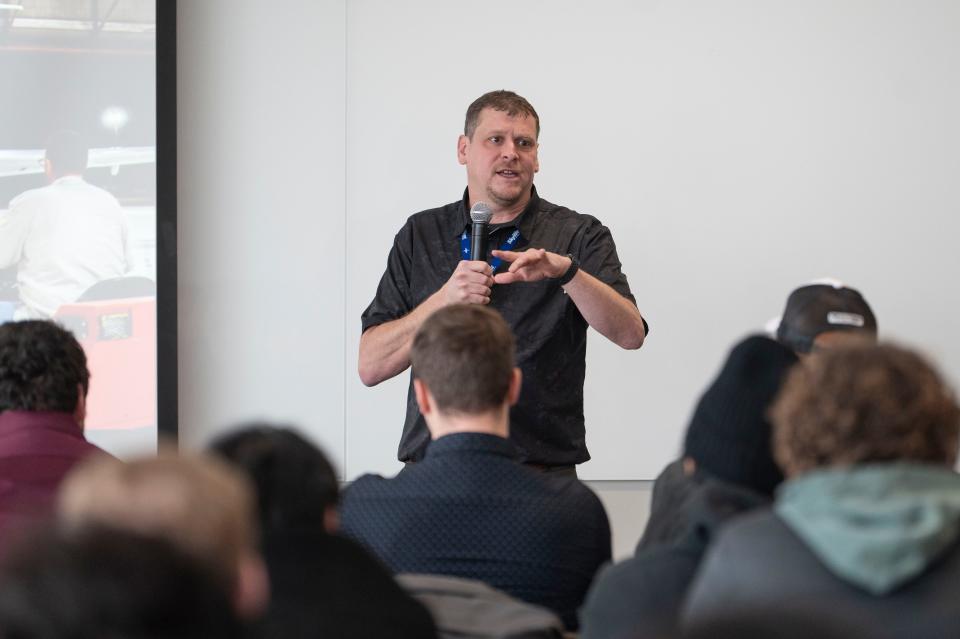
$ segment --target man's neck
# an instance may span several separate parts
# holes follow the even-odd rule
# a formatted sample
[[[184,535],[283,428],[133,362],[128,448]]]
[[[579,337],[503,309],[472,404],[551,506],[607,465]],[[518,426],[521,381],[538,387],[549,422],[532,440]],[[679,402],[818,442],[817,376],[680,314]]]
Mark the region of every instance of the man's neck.
[[[507,438],[509,430],[508,425],[509,411],[498,409],[487,413],[475,414],[435,414],[432,419],[427,420],[432,439],[437,439],[444,436],[457,433],[475,433],[488,434]]]

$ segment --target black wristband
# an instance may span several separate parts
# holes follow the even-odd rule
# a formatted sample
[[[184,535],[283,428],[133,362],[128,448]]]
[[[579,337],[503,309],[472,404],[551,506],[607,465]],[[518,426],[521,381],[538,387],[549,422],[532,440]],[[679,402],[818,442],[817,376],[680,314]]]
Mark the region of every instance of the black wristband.
[[[560,286],[563,286],[570,282],[575,276],[579,270],[580,266],[579,261],[571,253],[566,255],[571,261],[571,265],[563,275],[559,278],[558,282]]]

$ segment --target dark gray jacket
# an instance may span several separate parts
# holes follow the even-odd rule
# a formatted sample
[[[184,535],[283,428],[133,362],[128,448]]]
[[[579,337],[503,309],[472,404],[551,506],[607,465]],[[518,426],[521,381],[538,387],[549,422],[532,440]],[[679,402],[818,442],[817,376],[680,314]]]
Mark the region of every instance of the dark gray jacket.
[[[753,512],[724,528],[706,556],[684,607],[684,626],[735,613],[760,614],[789,607],[815,617],[823,613],[861,624],[863,637],[902,639],[957,639],[960,635],[960,539],[956,534],[955,504],[960,493],[960,479],[947,471],[881,465],[875,468],[817,474],[787,483],[778,496],[776,512]],[[910,558],[912,547],[928,556],[924,563]],[[895,569],[902,575],[894,580],[884,578]],[[909,571],[900,570],[906,558]]]
[[[683,482],[687,489],[682,503],[676,505],[669,517],[670,521],[683,526],[683,530],[670,533],[675,539],[657,544],[652,543],[633,557],[603,570],[593,584],[581,613],[581,639],[641,639],[649,637],[666,637],[674,635],[684,597],[711,540],[723,524],[735,516],[770,504],[765,497],[748,489],[705,477],[701,474],[696,482]]]

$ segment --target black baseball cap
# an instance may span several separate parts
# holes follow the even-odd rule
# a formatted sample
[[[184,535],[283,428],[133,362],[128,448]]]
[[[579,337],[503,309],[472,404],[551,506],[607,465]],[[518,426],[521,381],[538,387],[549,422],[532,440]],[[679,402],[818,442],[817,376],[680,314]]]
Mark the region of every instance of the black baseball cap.
[[[812,350],[815,338],[822,333],[833,331],[856,332],[875,339],[877,334],[877,321],[871,308],[859,291],[839,284],[811,284],[796,289],[789,296],[776,333],[777,339],[785,345],[800,353],[808,353]]]

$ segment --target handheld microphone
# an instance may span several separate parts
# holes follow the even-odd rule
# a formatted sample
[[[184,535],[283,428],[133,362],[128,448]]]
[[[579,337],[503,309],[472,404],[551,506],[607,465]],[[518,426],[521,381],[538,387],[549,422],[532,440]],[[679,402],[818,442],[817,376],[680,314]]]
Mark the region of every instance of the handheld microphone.
[[[477,202],[471,207],[470,214],[472,223],[470,260],[486,261],[487,255],[488,226],[493,214],[489,205],[484,202]]]

